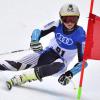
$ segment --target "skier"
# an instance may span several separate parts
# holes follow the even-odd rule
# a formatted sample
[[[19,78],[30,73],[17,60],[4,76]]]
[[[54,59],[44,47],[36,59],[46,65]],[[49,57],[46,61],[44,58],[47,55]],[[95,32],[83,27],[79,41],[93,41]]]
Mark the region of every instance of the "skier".
[[[31,60],[32,63],[27,67],[29,68],[31,67],[30,71],[25,72],[27,73],[23,73],[20,75],[14,76],[14,77],[7,81],[7,85],[10,90],[12,87],[12,86],[24,84],[24,83],[29,82],[33,80],[42,80],[42,78],[61,72],[61,74],[58,80],[59,83],[63,85],[64,85],[68,84],[73,77],[75,75],[79,72],[81,71],[83,56],[84,47],[86,35],[84,29],[80,26],[77,25],[80,15],[80,14],[79,10],[77,6],[73,4],[66,4],[62,6],[59,12],[60,20],[56,21],[53,21],[48,24],[44,26],[44,29],[35,29],[32,34],[31,39],[30,47],[33,48],[31,49],[37,53],[32,55],[34,56],[32,56],[34,59],[38,57],[37,63],[36,64],[32,64],[36,60]],[[43,50],[42,44],[39,41],[40,39],[50,33],[53,32],[54,32],[55,36],[54,37],[50,42],[50,44],[46,50]],[[73,68],[67,71],[68,64],[70,63],[77,53],[78,57],[78,63],[75,64]],[[87,64],[87,62],[85,66],[86,68]],[[37,57],[34,55],[38,55]],[[29,62],[31,61],[29,60],[28,60]],[[18,65],[16,64],[15,64],[16,66]]]

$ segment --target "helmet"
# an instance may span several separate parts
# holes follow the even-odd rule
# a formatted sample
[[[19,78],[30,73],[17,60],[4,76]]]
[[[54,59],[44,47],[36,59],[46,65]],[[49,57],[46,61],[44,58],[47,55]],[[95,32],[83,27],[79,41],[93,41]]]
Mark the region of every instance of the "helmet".
[[[77,6],[72,4],[66,4],[62,6],[59,12],[60,17],[63,16],[78,16],[79,18],[80,14],[79,10]]]

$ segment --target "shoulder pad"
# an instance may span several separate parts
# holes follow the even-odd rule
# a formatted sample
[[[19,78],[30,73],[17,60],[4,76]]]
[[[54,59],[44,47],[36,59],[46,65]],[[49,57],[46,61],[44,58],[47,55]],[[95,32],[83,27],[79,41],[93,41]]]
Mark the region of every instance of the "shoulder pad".
[[[45,30],[49,29],[53,27],[57,27],[59,25],[59,21],[53,21],[49,23],[44,26],[43,30]]]

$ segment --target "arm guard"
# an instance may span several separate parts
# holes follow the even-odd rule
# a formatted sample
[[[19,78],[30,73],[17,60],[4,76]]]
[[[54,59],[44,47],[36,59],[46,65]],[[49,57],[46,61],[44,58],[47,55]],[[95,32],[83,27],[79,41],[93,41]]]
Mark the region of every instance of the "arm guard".
[[[36,30],[33,30],[31,38],[31,41],[35,41],[33,40],[38,41],[39,41],[41,33],[42,32],[38,29],[34,29]]]
[[[76,64],[74,66],[70,71],[72,72],[73,76],[80,72],[82,67],[82,62],[83,61],[79,62]],[[86,61],[85,65],[85,69],[87,67],[88,63]]]

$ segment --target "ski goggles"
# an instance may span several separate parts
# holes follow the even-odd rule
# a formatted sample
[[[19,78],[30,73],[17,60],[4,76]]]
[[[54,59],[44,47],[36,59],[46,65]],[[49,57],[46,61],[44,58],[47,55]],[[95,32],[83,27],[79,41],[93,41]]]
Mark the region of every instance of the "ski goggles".
[[[77,23],[77,22],[79,18],[78,16],[61,16],[61,18],[62,22],[67,23],[71,22],[72,23]]]

